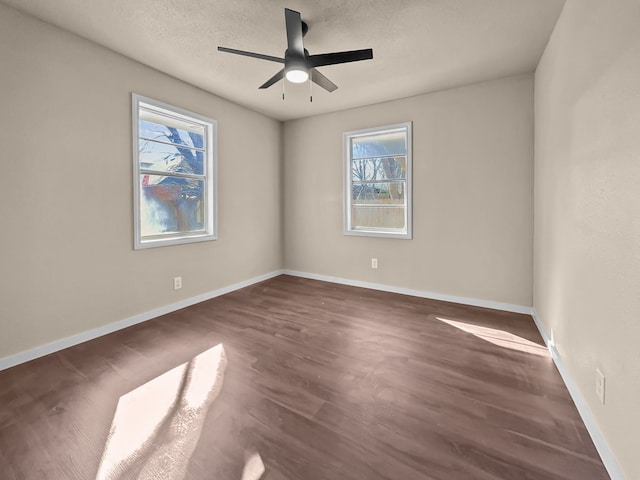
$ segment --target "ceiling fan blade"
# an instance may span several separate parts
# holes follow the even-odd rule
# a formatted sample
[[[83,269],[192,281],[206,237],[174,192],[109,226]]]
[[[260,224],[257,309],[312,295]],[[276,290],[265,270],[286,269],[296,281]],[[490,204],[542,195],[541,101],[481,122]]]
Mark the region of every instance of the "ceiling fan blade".
[[[287,32],[288,52],[289,54],[304,58],[303,32],[301,16],[299,12],[285,8],[286,34]]]
[[[284,75],[284,69],[283,69],[278,72],[272,77],[259,87],[259,89],[264,89],[268,88],[280,80],[283,79]]]
[[[219,51],[229,53],[251,57],[270,61],[280,63],[284,63],[284,58],[282,58],[251,52],[223,47],[219,46],[218,49]]]
[[[315,67],[331,65],[372,59],[373,57],[373,49],[363,49],[361,50],[357,50],[314,55],[310,55],[308,58],[308,65],[311,67]]]
[[[310,77],[312,81],[321,87],[330,92],[335,91],[338,87],[330,80],[316,69],[312,68],[310,71]]]

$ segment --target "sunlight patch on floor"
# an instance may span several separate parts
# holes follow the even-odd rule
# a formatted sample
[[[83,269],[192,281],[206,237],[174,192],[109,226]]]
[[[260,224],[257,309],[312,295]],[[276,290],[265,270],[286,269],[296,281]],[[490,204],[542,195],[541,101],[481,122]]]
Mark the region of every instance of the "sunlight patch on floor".
[[[177,480],[185,477],[190,458],[199,440],[208,408],[220,392],[227,361],[223,345],[218,344],[193,358],[190,362],[185,363],[151,380],[143,385],[120,397],[97,474],[96,480],[116,480],[128,478]]]
[[[531,354],[548,357],[549,353],[546,347],[521,337],[505,331],[497,329],[451,320],[439,317],[435,317],[439,320],[452,326],[498,346]]]
[[[241,480],[259,480],[265,472],[265,468],[261,458],[258,452],[255,452],[250,455],[246,459]]]

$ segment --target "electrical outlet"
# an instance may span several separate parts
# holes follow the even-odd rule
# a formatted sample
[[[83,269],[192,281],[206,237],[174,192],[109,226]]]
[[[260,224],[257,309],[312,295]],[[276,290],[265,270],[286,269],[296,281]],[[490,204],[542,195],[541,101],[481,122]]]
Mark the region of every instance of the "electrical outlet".
[[[174,286],[174,290],[177,290],[182,288],[182,277],[180,276],[176,277],[174,277],[173,282]]]
[[[605,377],[599,369],[596,369],[596,394],[602,404],[605,404]]]
[[[372,258],[371,261],[371,268],[373,269],[377,269],[378,267],[378,259],[376,258]]]

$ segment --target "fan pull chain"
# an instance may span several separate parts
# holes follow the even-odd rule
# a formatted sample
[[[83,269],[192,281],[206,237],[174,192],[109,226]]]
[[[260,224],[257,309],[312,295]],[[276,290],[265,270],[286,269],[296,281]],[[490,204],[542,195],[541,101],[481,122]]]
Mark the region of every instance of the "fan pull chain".
[[[309,77],[310,95],[310,103],[314,102],[313,101],[312,90],[312,83],[313,85],[312,77],[313,73],[311,69],[309,72]]]
[[[284,102],[285,98],[285,84],[286,82],[284,77],[282,80],[282,99]]]

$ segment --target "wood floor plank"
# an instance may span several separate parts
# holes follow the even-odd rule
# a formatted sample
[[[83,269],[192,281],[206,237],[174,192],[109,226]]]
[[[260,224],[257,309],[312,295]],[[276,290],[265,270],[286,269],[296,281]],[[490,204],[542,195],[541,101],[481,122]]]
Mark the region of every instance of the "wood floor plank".
[[[119,400],[129,393],[222,342],[228,361],[222,389],[206,414],[199,442],[189,459],[188,479],[240,480],[248,458],[258,453],[266,469],[260,480],[445,480],[474,479],[597,480],[609,477],[532,320],[529,316],[281,275],[228,294],[0,372],[0,479],[95,479]]]

